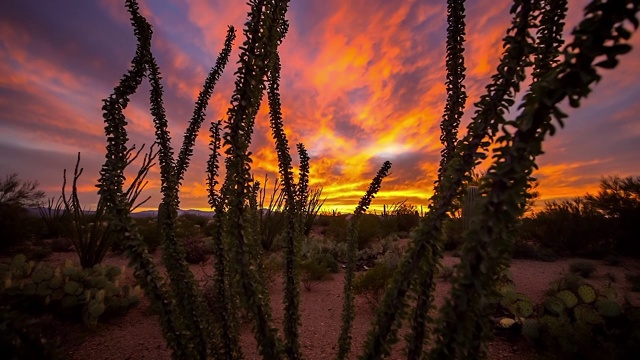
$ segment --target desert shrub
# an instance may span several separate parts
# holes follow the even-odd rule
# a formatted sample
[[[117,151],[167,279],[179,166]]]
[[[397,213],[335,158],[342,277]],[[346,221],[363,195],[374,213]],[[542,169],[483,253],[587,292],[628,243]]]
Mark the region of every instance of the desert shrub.
[[[186,213],[181,214],[178,218],[185,223],[186,223],[193,225],[197,225],[200,229],[205,228],[208,223],[210,219],[208,216],[184,212]]]
[[[141,237],[143,241],[147,246],[148,251],[151,253],[155,252],[160,245],[161,238],[159,228],[157,225],[157,220],[154,218],[150,218],[146,219],[140,219],[136,221],[139,231]]]
[[[569,264],[569,269],[570,273],[579,275],[585,278],[590,278],[596,270],[595,264],[591,262],[583,261],[576,261]]]
[[[275,253],[265,253],[262,258],[261,266],[262,266],[261,274],[266,284],[272,283],[278,274],[283,272],[284,266],[284,262],[282,258],[279,254]]]
[[[42,260],[52,255],[53,251],[52,251],[51,247],[45,244],[38,244],[36,245],[31,245],[26,248],[23,252],[29,260]]]
[[[314,258],[301,262],[300,267],[301,277],[301,281],[306,289],[310,291],[316,282],[331,279],[331,273],[326,264],[322,263],[322,255]]]
[[[160,245],[161,238],[160,235],[160,229],[157,223],[157,218],[139,218],[134,221],[138,227],[138,231],[149,252],[154,253]],[[111,246],[111,250],[117,253],[121,253],[124,249],[124,239],[116,237]]]
[[[376,261],[386,264],[389,269],[395,269],[399,266],[402,259],[404,253],[404,249],[401,249],[400,246],[394,243],[392,243],[386,246],[383,246],[379,256]]]
[[[364,296],[367,302],[368,302],[372,309],[375,309],[378,305],[384,292],[393,276],[394,270],[389,267],[385,262],[378,262],[370,269],[363,273],[358,275],[354,281],[353,290],[356,295]]]
[[[444,242],[444,250],[449,251],[455,250],[460,248],[464,241],[463,236],[463,222],[462,218],[449,218],[443,222]]]
[[[347,243],[343,242],[323,241],[317,241],[316,239],[315,244],[314,252],[315,251],[320,254],[327,254],[329,255],[338,262],[343,263],[347,263]]]
[[[371,214],[363,214],[358,224],[358,232],[357,237],[358,249],[362,250],[368,246],[374,241],[382,237],[381,219],[377,215]],[[348,223],[347,216],[342,215],[340,216],[333,216],[327,217],[329,223],[324,231],[324,235],[337,243],[346,242],[348,235]]]
[[[304,226],[303,227],[303,232],[305,236],[309,236],[311,230],[315,222],[321,207],[322,207],[326,199],[321,199],[323,188],[321,187],[317,187],[309,190],[307,199],[304,202],[304,204],[301,210],[302,214],[301,213]]]
[[[380,218],[381,232],[381,236],[386,237],[398,233],[398,219],[396,216],[386,215],[383,214]]]
[[[43,231],[41,235],[46,239],[54,239],[63,238],[69,236],[71,227],[72,226],[70,214],[65,210],[62,196],[57,199],[53,198],[49,199],[46,206],[39,206],[38,209],[43,225]]]
[[[394,233],[401,233],[405,237],[419,224],[420,216],[415,205],[409,204],[404,200],[390,205],[391,206],[384,205],[382,213],[380,217],[382,236],[387,236]]]
[[[37,219],[29,215],[28,210],[22,207],[13,205],[6,205],[0,204],[0,250],[4,250],[17,245],[21,243],[35,238],[34,228],[36,227]]]
[[[195,238],[204,236],[204,229],[207,224],[208,218],[200,216],[191,214],[183,214],[177,218],[176,225],[176,236],[181,239]]]
[[[321,266],[327,269],[330,273],[335,273],[339,272],[339,264],[335,258],[329,253],[321,253],[315,257],[315,262],[316,262]]]
[[[542,247],[549,248],[563,255],[592,256],[603,256],[613,251],[606,219],[603,214],[582,198],[576,198],[568,201],[547,203],[544,210],[537,212],[533,218],[526,221],[521,230],[524,238],[536,241]]]
[[[330,225],[331,221],[332,215],[325,212],[323,213],[319,213],[314,220],[314,226],[321,227],[319,228],[324,228]]]
[[[392,214],[397,218],[397,232],[409,233],[418,225],[420,220],[420,216],[415,206],[411,204],[406,203],[406,201],[401,203],[392,210]]]
[[[55,238],[50,240],[50,247],[53,252],[67,252],[74,251],[72,247],[72,242],[67,238],[62,237],[58,238]]]
[[[607,256],[603,258],[603,260],[607,265],[612,266],[620,266],[622,262],[622,258],[616,255],[607,255]]]
[[[357,239],[358,245],[358,249],[362,249],[366,248],[375,240],[381,238],[381,226],[380,219],[377,215],[371,214],[363,214],[360,218],[358,225],[358,235]]]
[[[412,213],[402,214],[397,215],[398,220],[398,224],[397,226],[398,232],[405,233],[409,233],[419,224],[420,218],[419,214],[416,212]]]
[[[332,239],[337,242],[346,242],[348,235],[347,231],[348,223],[346,215],[342,215],[338,216],[334,216],[326,217],[328,220],[328,224],[324,231],[324,235]]]
[[[625,277],[627,281],[631,284],[631,291],[634,292],[640,292],[640,273],[636,273],[634,274],[625,274]]]
[[[202,236],[195,236],[182,239],[184,249],[186,254],[185,259],[188,263],[193,264],[197,264],[205,262],[209,256],[205,240]]]
[[[356,262],[355,267],[356,271],[361,271],[370,269],[375,266],[376,263],[379,259],[380,253],[375,250],[371,248],[364,248],[356,252]]]
[[[601,212],[606,215],[608,225],[607,230],[614,241],[615,250],[619,253],[629,256],[640,256],[640,244],[637,240],[640,229],[640,223],[638,220],[640,217],[640,177],[635,177],[631,176],[623,178],[616,176],[612,176],[601,179],[599,192],[595,195],[586,194],[585,198],[588,203]]]
[[[533,243],[517,239],[514,244],[513,253],[513,258],[518,259],[526,259],[542,261],[549,262],[553,262],[558,261],[559,257],[554,250],[547,248],[543,248]]]
[[[18,178],[18,174],[14,173],[6,176],[4,180],[0,180],[0,250],[6,249],[27,240],[35,238],[37,231],[38,223],[34,217],[30,216],[29,212],[26,208],[39,206],[45,195],[44,191],[38,190],[39,183],[36,181],[24,181]]]

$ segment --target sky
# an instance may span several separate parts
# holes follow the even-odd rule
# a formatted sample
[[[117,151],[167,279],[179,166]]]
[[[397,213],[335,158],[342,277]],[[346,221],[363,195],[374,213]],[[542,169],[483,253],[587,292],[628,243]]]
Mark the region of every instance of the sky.
[[[325,210],[352,211],[385,159],[394,164],[373,204],[374,210],[403,200],[425,209],[432,191],[440,156],[439,127],[446,98],[445,75],[446,0],[293,0],[287,16],[291,28],[280,50],[282,62],[281,94],[285,127],[297,166],[297,154],[293,145],[303,141],[311,157],[311,186],[323,187]],[[135,39],[122,0],[0,1],[0,178],[15,172],[23,180],[37,180],[49,196],[60,196],[64,169],[72,172],[79,151],[84,172],[79,182],[80,201],[88,208],[96,205],[98,172],[104,161],[106,141],[100,106],[127,69],[135,51]],[[596,192],[602,175],[640,176],[640,125],[638,121],[640,86],[640,36],[632,37],[633,52],[622,57],[618,69],[602,72],[603,79],[578,110],[561,105],[570,116],[564,129],[543,143],[544,154],[538,160],[539,170],[534,173],[540,182],[540,203]],[[140,0],[142,11],[154,28],[152,48],[163,75],[164,97],[174,148],[178,151],[198,93],[223,44],[228,24],[242,30],[248,8],[244,1],[210,0]],[[468,98],[460,136],[464,134],[478,100],[498,64],[502,41],[510,22],[508,0],[467,1],[465,56]],[[208,209],[205,184],[209,122],[224,118],[230,103],[242,34],[239,30],[230,61],[214,92],[179,196],[182,209]],[[257,119],[251,148],[254,176],[261,181],[267,173],[272,184],[277,172],[277,159],[268,123],[268,107],[265,100]],[[149,85],[143,84],[126,112],[131,143],[149,145],[155,140],[148,102]],[[160,201],[159,167],[152,168],[145,194],[152,199],[141,208],[155,209]],[[585,0],[570,0],[566,34],[580,20]]]

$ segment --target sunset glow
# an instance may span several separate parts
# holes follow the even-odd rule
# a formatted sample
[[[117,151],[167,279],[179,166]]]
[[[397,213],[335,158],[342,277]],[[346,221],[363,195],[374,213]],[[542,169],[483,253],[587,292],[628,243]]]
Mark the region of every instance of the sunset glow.
[[[403,200],[425,209],[433,190],[441,150],[439,124],[445,104],[445,69],[446,1],[402,0],[339,1],[335,0],[293,0],[288,15],[290,30],[281,48],[282,67],[281,94],[285,127],[295,160],[295,144],[303,141],[311,157],[311,186],[320,186],[327,198],[324,209],[351,212],[385,159],[394,164],[371,208],[375,209]],[[49,1],[25,0],[0,2],[0,176],[18,172],[21,179],[38,180],[49,196],[59,196],[64,168],[72,170],[78,152],[82,153],[81,201],[88,207],[95,207],[97,173],[104,160],[105,141],[101,110],[102,100],[111,93],[135,53],[135,38],[122,2],[108,0],[92,1]],[[230,62],[213,94],[180,195],[181,209],[208,209],[205,184],[209,121],[225,118],[232,92],[242,28],[248,8],[244,2],[215,0],[155,1],[140,1],[142,11],[154,27],[153,50],[162,71],[166,106],[174,149],[178,151],[199,90],[224,41],[227,25],[234,25],[239,31]],[[603,79],[579,109],[563,108],[570,116],[562,130],[544,144],[545,155],[538,159],[541,201],[568,198],[596,191],[602,175],[640,176],[640,126],[637,119],[640,112],[640,35],[631,39],[634,48],[614,71],[601,71]],[[473,103],[478,100],[498,63],[503,40],[510,21],[509,0],[480,0],[467,3],[465,55],[468,97],[461,135],[475,110]],[[257,180],[276,177],[278,165],[268,121],[268,107],[265,98],[259,114],[252,143],[252,170]],[[148,84],[144,84],[127,110],[130,141],[138,145],[154,142],[154,132],[148,105]],[[160,199],[159,169],[155,166],[149,174],[146,194],[153,197],[144,208],[156,209]],[[579,21],[586,0],[571,0],[565,34]]]

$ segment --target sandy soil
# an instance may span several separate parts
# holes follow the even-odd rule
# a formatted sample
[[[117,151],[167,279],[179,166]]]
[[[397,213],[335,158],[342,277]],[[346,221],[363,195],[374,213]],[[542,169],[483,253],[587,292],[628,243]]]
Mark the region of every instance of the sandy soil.
[[[157,360],[170,359],[170,353],[166,348],[157,318],[150,310],[148,301],[143,298],[139,306],[131,310],[126,316],[105,321],[92,331],[86,329],[80,324],[65,324],[59,333],[64,353],[71,359],[115,360],[126,359],[136,360],[149,359]],[[302,319],[301,334],[303,355],[308,359],[333,359],[336,353],[341,320],[343,278],[344,273],[334,274],[332,280],[315,283],[311,291],[301,288],[301,309]],[[564,259],[551,263],[523,260],[513,260],[511,271],[518,290],[526,294],[535,301],[541,301],[550,282],[567,273],[571,262],[577,259]],[[606,273],[612,273],[617,280],[613,285],[618,291],[619,296],[630,290],[623,274],[640,269],[638,261],[627,260],[620,266],[607,266],[602,262],[594,261],[597,265],[597,272],[591,281],[598,285],[606,284]],[[352,358],[356,358],[362,347],[373,316],[373,311],[363,297],[356,297],[356,316],[353,327]],[[531,359],[536,357],[533,351],[523,342],[514,343],[497,337],[490,345],[490,359]],[[283,318],[283,289],[281,277],[277,277],[270,286],[271,300],[275,324],[280,324]],[[249,324],[244,324],[241,330],[241,340],[247,359],[259,359]],[[450,288],[449,284],[439,279],[435,294],[437,306],[441,305]],[[197,278],[202,279],[205,272],[212,274],[210,261],[203,266],[195,264],[192,269]],[[56,253],[48,261],[61,264],[67,259],[74,259],[75,253]],[[109,255],[103,263],[121,266],[127,263],[126,259],[116,255]],[[447,255],[442,262],[447,266],[455,265],[460,259]],[[401,350],[404,345],[401,341],[396,347],[398,350],[391,359],[402,359]],[[133,282],[131,269],[127,269],[127,281]],[[634,302],[639,300],[636,292],[633,296]]]

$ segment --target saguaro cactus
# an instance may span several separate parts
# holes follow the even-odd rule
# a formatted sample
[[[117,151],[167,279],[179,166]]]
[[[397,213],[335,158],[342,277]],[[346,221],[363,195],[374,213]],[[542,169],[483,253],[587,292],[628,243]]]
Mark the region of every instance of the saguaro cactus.
[[[470,228],[471,222],[476,214],[476,208],[477,204],[476,201],[479,193],[478,186],[468,186],[466,192],[464,200],[462,212],[463,224],[463,230],[466,231]]]

